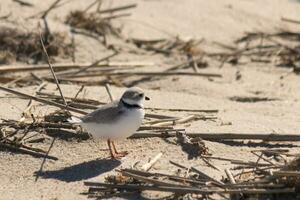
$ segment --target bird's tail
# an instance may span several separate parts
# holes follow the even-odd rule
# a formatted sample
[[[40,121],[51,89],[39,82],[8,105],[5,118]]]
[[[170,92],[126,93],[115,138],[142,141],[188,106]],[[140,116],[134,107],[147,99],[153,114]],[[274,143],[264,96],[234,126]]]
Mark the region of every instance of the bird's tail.
[[[68,119],[67,118],[68,122],[76,124],[83,122],[82,121],[80,118],[72,116],[72,117]]]

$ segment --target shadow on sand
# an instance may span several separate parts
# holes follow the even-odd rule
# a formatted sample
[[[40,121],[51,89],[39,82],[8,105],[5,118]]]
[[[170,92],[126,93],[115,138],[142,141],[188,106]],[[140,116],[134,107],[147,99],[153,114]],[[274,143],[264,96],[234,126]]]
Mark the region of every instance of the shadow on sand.
[[[121,162],[117,160],[105,159],[96,159],[98,160],[93,160],[86,162],[81,163],[61,169],[52,171],[49,171],[37,172],[36,175],[43,178],[50,179],[56,179],[61,181],[70,182],[85,180],[91,178],[95,177],[104,173],[112,170],[117,167],[121,164]]]

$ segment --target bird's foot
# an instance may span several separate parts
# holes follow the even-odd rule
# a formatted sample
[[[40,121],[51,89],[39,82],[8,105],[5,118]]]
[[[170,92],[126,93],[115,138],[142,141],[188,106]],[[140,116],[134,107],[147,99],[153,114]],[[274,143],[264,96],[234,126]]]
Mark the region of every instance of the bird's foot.
[[[117,152],[112,155],[112,159],[113,158],[115,159],[124,157],[129,153],[127,151],[123,151],[121,152]]]

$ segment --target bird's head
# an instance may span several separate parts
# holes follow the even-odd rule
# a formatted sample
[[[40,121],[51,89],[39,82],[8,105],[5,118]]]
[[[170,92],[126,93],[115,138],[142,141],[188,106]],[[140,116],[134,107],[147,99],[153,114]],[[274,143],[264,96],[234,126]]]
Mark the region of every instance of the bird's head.
[[[131,87],[133,88],[128,88],[124,93],[121,98],[122,101],[132,106],[137,105],[143,108],[144,102],[146,100],[150,100],[150,98],[146,96],[145,95],[142,89],[137,87]]]

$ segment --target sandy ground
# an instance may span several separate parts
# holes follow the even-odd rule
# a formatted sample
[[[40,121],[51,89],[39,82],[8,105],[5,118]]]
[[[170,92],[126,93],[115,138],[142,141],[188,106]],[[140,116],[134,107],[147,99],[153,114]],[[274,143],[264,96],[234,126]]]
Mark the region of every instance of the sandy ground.
[[[218,120],[214,121],[199,121],[193,122],[186,128],[188,132],[215,133],[299,133],[300,121],[298,112],[300,108],[299,77],[293,74],[280,78],[287,70],[264,64],[248,64],[233,66],[225,64],[222,68],[218,68],[219,63],[215,61],[210,61],[209,68],[202,71],[218,72],[222,74],[223,78],[210,80],[199,77],[170,77],[138,84],[138,86],[144,88],[151,101],[145,106],[165,108],[178,108],[219,109]],[[82,181],[91,180],[102,180],[105,175],[117,168],[128,167],[139,161],[141,165],[159,152],[163,152],[163,157],[155,166],[153,170],[171,173],[177,169],[167,162],[170,160],[182,162],[187,166],[194,166],[217,178],[224,176],[224,172],[215,170],[206,166],[202,161],[196,159],[188,160],[186,153],[181,150],[180,146],[174,145],[163,139],[155,138],[121,141],[117,144],[119,148],[131,152],[127,157],[119,161],[109,160],[105,141],[67,141],[58,139],[50,153],[60,159],[56,161],[47,161],[43,173],[36,183],[34,174],[39,168],[42,160],[26,155],[8,152],[4,150],[0,151],[0,199],[43,199],[47,200],[86,199],[81,193],[86,191]],[[193,0],[183,1],[177,0],[171,1],[146,0],[138,2],[138,7],[132,11],[132,17],[120,20],[124,25],[124,35],[141,38],[157,38],[174,36],[204,38],[203,48],[208,51],[218,50],[213,41],[220,41],[229,44],[235,39],[239,37],[246,31],[268,31],[284,28],[295,30],[299,30],[300,26],[282,22],[279,18],[286,17],[300,19],[300,5],[295,1],[273,0],[232,0],[220,1],[216,0],[208,1]],[[227,143],[210,142],[206,143],[213,155],[223,157],[255,160],[249,151],[255,148],[278,147],[289,147],[293,151],[298,151],[300,143],[272,143],[268,145],[259,143],[247,143],[247,141]],[[25,8],[9,0],[2,0],[1,5],[1,11],[13,10],[12,19],[17,21],[21,27],[27,28],[35,25],[36,21],[25,21],[24,18],[47,8],[52,1],[48,0],[43,4],[36,0],[31,0],[36,6],[32,8]],[[75,37],[79,45],[76,54],[77,62],[92,62],[106,54],[104,47],[91,39],[79,35]],[[15,98],[0,91],[0,117],[6,119],[19,119],[21,113],[29,100]],[[69,30],[63,23],[63,19],[69,10],[86,6],[90,1],[82,1],[76,0],[54,11],[49,15],[49,21],[53,30]],[[175,58],[165,58],[160,55],[135,55],[123,53],[115,60],[136,60],[151,61],[157,63],[157,67],[144,69],[146,70],[159,69],[180,62]],[[253,103],[243,103],[232,101],[228,98],[235,96],[251,96],[258,91],[261,96],[276,98],[279,100]],[[103,87],[86,87],[86,97],[109,102],[109,99]],[[62,85],[65,96],[73,96],[80,87],[73,85]],[[213,161],[222,170],[231,166],[227,162]],[[111,87],[116,97],[120,96],[124,88]],[[37,106],[37,110],[41,112],[54,110],[53,108]],[[238,81],[234,80],[237,69],[242,73],[242,79]],[[184,116],[188,113],[174,112],[163,112],[175,116]],[[47,141],[36,146],[47,149],[51,141]],[[20,88],[24,92],[33,93],[34,87]],[[49,83],[45,91],[54,91],[55,85]],[[112,5],[126,4],[131,1],[113,1]]]

